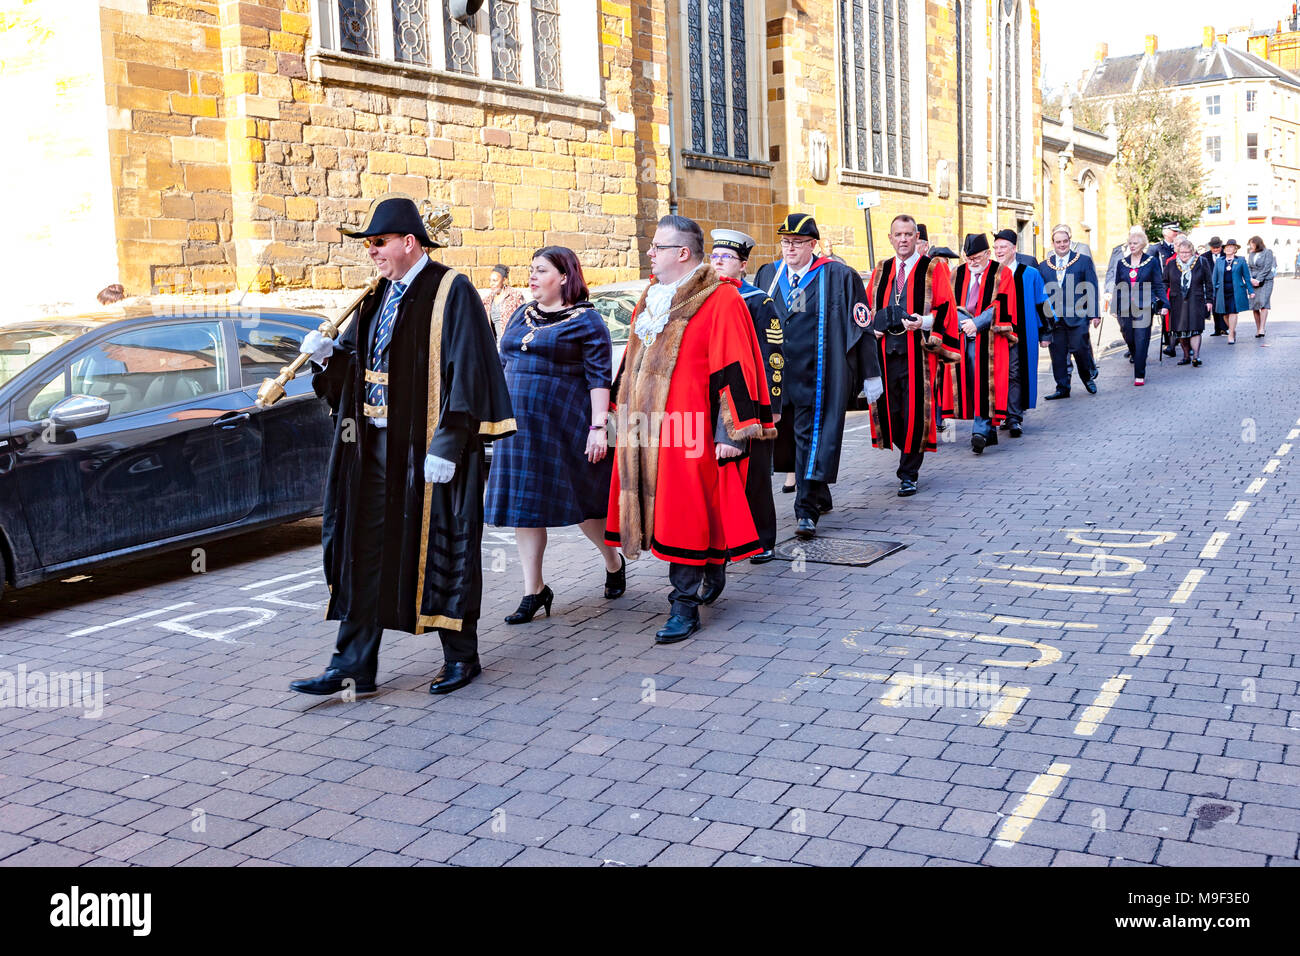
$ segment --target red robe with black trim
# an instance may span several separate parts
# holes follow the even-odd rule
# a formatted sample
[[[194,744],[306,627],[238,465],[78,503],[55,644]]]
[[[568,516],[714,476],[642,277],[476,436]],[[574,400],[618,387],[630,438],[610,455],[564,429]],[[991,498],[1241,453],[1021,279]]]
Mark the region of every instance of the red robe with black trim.
[[[941,401],[938,362],[952,363],[961,361],[962,342],[948,269],[944,260],[921,256],[908,274],[902,304],[910,314],[934,316],[932,330],[904,331],[905,349],[903,354],[887,352],[886,337],[877,340],[878,355],[885,391],[871,407],[871,427],[873,448],[894,447],[909,453],[937,450],[937,411]],[[893,288],[897,258],[893,257],[877,263],[868,284],[868,295],[873,314],[893,302]],[[891,408],[889,382],[900,374],[900,364],[908,379],[908,400],[905,408]]]
[[[986,417],[998,426],[1006,419],[1008,406],[1010,351],[1017,341],[1014,322],[1000,306],[1003,300],[997,296],[1002,266],[991,260],[978,278],[979,290],[975,311],[980,314],[992,306],[998,306],[992,324],[986,329],[979,331],[973,340],[960,333],[963,351],[962,361],[943,366],[943,417],[967,420]],[[961,307],[967,300],[971,277],[968,265],[963,262],[953,273],[955,304]]]
[[[663,560],[694,565],[740,560],[762,551],[745,491],[748,465],[747,442],[776,437],[762,353],[748,309],[735,285],[721,282],[707,265],[690,276],[674,294],[667,325],[647,346],[635,332],[636,318],[644,307],[644,296],[633,315],[631,337],[613,388],[611,408],[616,412],[617,436],[605,536],[606,543],[621,547],[630,561],[646,549]],[[723,436],[745,449],[739,457],[717,460],[714,441]]]

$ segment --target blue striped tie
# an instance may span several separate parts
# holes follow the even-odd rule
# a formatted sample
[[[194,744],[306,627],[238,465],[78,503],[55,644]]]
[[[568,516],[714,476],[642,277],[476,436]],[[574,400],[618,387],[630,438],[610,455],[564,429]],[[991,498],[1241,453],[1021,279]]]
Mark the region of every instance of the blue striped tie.
[[[392,282],[392,292],[385,303],[381,313],[368,365],[371,370],[379,372],[387,372],[388,364],[387,350],[391,339],[400,300],[407,286],[400,282]],[[367,403],[376,406],[386,406],[387,386],[377,383],[369,383],[367,387]]]
[[[800,277],[796,274],[792,274],[791,279],[791,289],[786,301],[787,311],[791,312],[795,311],[794,305],[799,295],[799,287]]]

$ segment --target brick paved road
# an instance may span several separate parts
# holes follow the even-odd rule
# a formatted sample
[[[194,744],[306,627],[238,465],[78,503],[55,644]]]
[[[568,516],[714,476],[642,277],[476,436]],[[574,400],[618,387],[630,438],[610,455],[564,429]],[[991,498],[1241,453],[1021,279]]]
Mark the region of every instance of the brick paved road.
[[[574,531],[555,536],[549,558],[556,616],[517,628],[484,627],[484,677],[460,693],[432,700],[425,689],[441,658],[435,640],[393,634],[384,645],[381,695],[354,703],[289,694],[288,679],[320,672],[336,628],[323,622],[317,521],[208,548],[205,574],[193,573],[189,552],[5,595],[0,622],[0,671],[102,673],[104,706],[0,708],[0,862],[13,865],[498,864],[928,864],[1294,864],[1300,827],[1300,757],[1294,593],[1300,578],[1300,532],[1292,491],[1300,441],[1295,362],[1299,326],[1276,320],[1265,349],[1247,333],[1234,348],[1207,337],[1204,369],[1151,363],[1147,388],[1135,390],[1121,356],[1104,359],[1101,394],[1048,404],[1028,416],[1026,437],[973,458],[963,439],[927,459],[919,497],[895,498],[894,456],[872,450],[859,415],[823,534],[905,541],[907,549],[871,567],[739,565],[697,639],[665,649],[651,643],[666,608],[666,568],[649,558],[630,569],[628,596],[604,602],[600,562]],[[484,622],[499,621],[518,601],[515,551],[506,535],[485,545]],[[1278,312],[1296,313],[1300,283],[1281,279]]]

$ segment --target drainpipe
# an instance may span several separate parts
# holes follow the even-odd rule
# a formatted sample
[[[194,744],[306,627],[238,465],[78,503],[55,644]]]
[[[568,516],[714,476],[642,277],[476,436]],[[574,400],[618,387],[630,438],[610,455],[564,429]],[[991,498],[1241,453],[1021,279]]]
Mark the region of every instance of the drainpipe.
[[[670,180],[668,189],[669,215],[676,215],[678,211],[676,192],[676,166],[675,125],[672,59],[671,25],[673,16],[673,0],[664,0],[665,22],[665,84],[667,92],[668,144],[670,171]]]

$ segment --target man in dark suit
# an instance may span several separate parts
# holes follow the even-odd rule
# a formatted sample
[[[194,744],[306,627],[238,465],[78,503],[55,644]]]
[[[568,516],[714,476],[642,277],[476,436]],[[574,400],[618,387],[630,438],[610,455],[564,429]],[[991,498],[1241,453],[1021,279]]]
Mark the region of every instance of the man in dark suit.
[[[1162,241],[1154,244],[1151,248],[1151,253],[1156,256],[1162,270],[1167,263],[1176,256],[1176,250],[1174,244],[1181,233],[1178,223],[1167,223],[1162,226]],[[1166,329],[1162,334],[1162,346],[1165,355],[1172,357],[1176,355],[1176,350],[1174,346],[1176,339]]]
[[[1200,257],[1206,262],[1211,276],[1215,276],[1217,266],[1224,258],[1222,242],[1220,236],[1213,236],[1209,242],[1209,250]],[[1211,336],[1221,336],[1227,334],[1227,328],[1226,313],[1214,312],[1213,317],[1214,331]]]
[[[1071,250],[1071,228],[1061,223],[1052,232],[1053,253],[1037,266],[1052,304],[1057,323],[1049,347],[1057,390],[1045,400],[1061,399],[1070,397],[1070,372],[1066,361],[1071,357],[1089,394],[1097,394],[1096,376],[1091,373],[1091,354],[1088,348],[1088,323],[1100,324],[1098,281],[1091,258]]]

